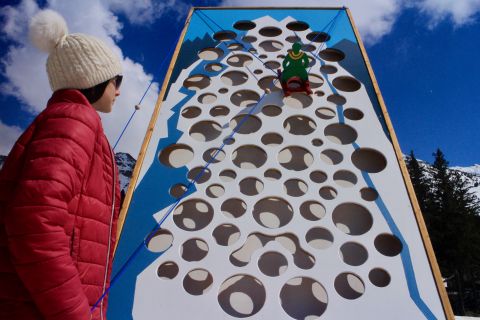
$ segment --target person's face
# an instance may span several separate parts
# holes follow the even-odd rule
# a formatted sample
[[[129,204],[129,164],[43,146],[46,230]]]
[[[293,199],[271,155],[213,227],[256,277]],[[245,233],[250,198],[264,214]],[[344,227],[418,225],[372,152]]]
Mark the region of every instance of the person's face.
[[[97,111],[105,113],[111,113],[113,105],[115,101],[116,97],[120,95],[120,86],[116,76],[109,81],[101,98],[92,104],[92,105]]]

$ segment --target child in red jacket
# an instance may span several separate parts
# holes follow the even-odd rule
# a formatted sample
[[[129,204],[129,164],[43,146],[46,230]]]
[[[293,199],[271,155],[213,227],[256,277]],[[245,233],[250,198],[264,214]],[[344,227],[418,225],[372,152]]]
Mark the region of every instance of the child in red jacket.
[[[53,94],[45,109],[33,122],[17,141],[5,162],[0,175],[0,319],[105,319],[106,309],[106,299],[91,313],[91,308],[105,291],[109,284],[120,199],[117,172],[114,156],[103,130],[98,112],[110,112],[116,97],[120,94],[119,88],[122,80],[120,60],[103,42],[96,38],[82,34],[68,34],[66,24],[61,16],[50,10],[45,10],[34,16],[30,26],[30,37],[36,46],[49,53],[46,67]]]

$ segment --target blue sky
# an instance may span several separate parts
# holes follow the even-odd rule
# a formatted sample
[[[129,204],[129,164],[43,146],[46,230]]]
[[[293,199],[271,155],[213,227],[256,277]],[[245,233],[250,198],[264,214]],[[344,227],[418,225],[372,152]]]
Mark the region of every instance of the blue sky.
[[[414,150],[418,158],[430,161],[436,148],[441,148],[452,165],[467,166],[480,163],[480,134],[477,128],[480,121],[480,96],[478,92],[480,61],[477,57],[480,50],[479,0],[434,0],[404,1],[386,0],[364,1],[321,1],[305,0],[304,5],[349,6],[363,39],[403,152]],[[60,12],[66,19],[71,32],[81,32],[93,34],[115,46],[124,58],[125,78],[122,94],[113,113],[102,117],[107,135],[113,144],[130,115],[152,79],[154,83],[116,151],[126,151],[136,156],[152,111],[165,68],[159,68],[168,50],[180,34],[189,6],[246,5],[296,5],[296,1],[287,0],[243,1],[236,0],[187,2],[179,0],[155,1],[86,0],[82,1],[45,1],[23,0],[2,2],[0,14],[0,137],[0,154],[6,154],[17,137],[42,109],[51,94],[44,69],[46,56],[30,46],[26,35],[28,18],[41,8],[52,8]]]

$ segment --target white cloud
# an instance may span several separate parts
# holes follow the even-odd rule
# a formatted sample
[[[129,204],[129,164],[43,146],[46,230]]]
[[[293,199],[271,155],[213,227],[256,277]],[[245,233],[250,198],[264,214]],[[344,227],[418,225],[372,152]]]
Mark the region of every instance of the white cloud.
[[[140,24],[151,23],[165,14],[172,12],[176,13],[178,18],[184,16],[187,12],[188,5],[181,1],[177,0],[166,0],[162,1],[142,0],[131,1],[117,0],[106,0],[109,6],[114,12],[123,13],[132,24]]]
[[[124,56],[121,49],[116,45],[115,40],[121,39],[121,24],[108,6],[108,3],[100,0],[49,0],[46,7],[57,11],[66,19],[70,33],[80,32],[93,35],[101,39],[111,46],[123,60],[123,68],[124,80],[121,90],[121,95],[117,100],[113,112],[102,116],[104,128],[107,136],[113,146],[120,133],[152,79],[152,75],[147,74],[141,65]],[[4,36],[16,43],[8,49],[7,54],[1,58],[3,72],[8,81],[2,84],[0,89],[3,94],[14,96],[22,102],[30,113],[36,114],[43,110],[52,92],[49,86],[45,68],[47,55],[41,52],[29,43],[27,32],[29,20],[39,9],[33,0],[22,0],[19,5],[2,8],[2,17],[4,21],[2,32]],[[159,89],[158,84],[154,83],[142,103],[143,107],[137,112],[116,151],[126,151],[136,158],[140,149],[158,94]],[[12,143],[21,132],[17,127],[2,126],[2,138],[0,142],[0,153],[6,154],[11,147]],[[3,131],[9,132],[10,141],[3,138]],[[132,10],[136,1],[129,3]],[[142,8],[143,2],[138,5]]]
[[[413,1],[409,0],[409,5],[418,8],[422,13],[426,15],[429,20],[429,27],[433,28],[439,23],[444,20],[451,20],[456,27],[466,24],[469,24],[474,22],[480,11],[480,0],[429,0]]]
[[[9,126],[0,121],[0,136],[2,137],[0,145],[0,155],[7,155],[10,151],[16,141],[23,131],[22,129],[16,126]]]

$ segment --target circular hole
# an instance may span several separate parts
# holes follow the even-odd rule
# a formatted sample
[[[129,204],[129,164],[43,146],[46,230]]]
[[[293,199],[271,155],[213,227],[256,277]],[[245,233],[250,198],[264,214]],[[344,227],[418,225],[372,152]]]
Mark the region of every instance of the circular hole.
[[[236,175],[235,171],[231,170],[223,170],[219,175],[220,179],[224,182],[230,182],[236,179]]]
[[[252,47],[253,48],[248,49],[249,52],[253,54],[257,54],[257,50]]]
[[[262,36],[269,37],[275,37],[281,34],[282,32],[282,30],[276,27],[271,26],[267,26],[260,29],[259,32]]]
[[[363,112],[357,109],[353,108],[348,108],[350,109],[345,109],[343,113],[346,118],[350,120],[355,120],[353,121],[361,120],[364,116]]]
[[[280,164],[285,168],[289,170],[300,171],[308,168],[313,162],[313,156],[308,150],[298,146],[290,146],[281,150],[278,155],[278,160]]]
[[[348,76],[342,76],[335,78],[332,82],[333,86],[339,90],[349,92],[353,92],[358,90],[361,88],[361,84],[359,81],[352,77]]]
[[[234,164],[240,168],[245,169],[253,169],[261,167],[265,163],[267,159],[267,155],[265,151],[257,146],[251,145],[245,145],[238,148],[233,152],[232,156],[232,160]]]
[[[217,41],[226,41],[235,39],[237,35],[236,34],[235,32],[228,30],[224,30],[217,32],[213,35],[213,39],[214,39]]]
[[[289,36],[285,38],[286,41],[292,43],[301,42],[301,38],[295,35],[291,35],[293,36]]]
[[[387,162],[386,158],[379,152],[373,149],[367,148],[359,148],[353,152],[351,158],[354,165],[359,169],[366,172],[371,173],[377,173],[385,169]]]
[[[377,251],[386,256],[392,257],[397,255],[401,253],[403,246],[401,242],[395,235],[389,234],[380,234],[375,238],[374,243],[375,247]]]
[[[217,96],[215,94],[211,93],[207,93],[200,95],[198,98],[198,102],[199,102],[203,104],[210,104],[216,101],[217,100]]]
[[[199,261],[206,257],[208,253],[209,249],[208,244],[204,240],[197,238],[193,238],[195,239],[190,239],[183,243],[181,250],[181,257],[185,260],[190,262],[195,261]]]
[[[330,35],[324,32],[320,32],[314,31],[306,35],[306,38],[311,41],[317,43],[328,42],[326,41],[330,40]]]
[[[285,55],[279,54],[281,55],[277,55],[278,60],[279,59],[283,59],[281,60],[285,59]]]
[[[312,52],[316,50],[316,47],[314,45],[310,44],[303,44],[301,48],[301,50],[305,51],[306,52]]]
[[[231,51],[236,51],[243,50],[245,48],[242,44],[238,43],[232,43],[227,46],[227,48]]]
[[[324,80],[321,76],[314,74],[310,73],[308,76],[308,79],[310,83],[310,87],[313,89],[318,88],[322,86],[324,82]]]
[[[264,63],[264,66],[268,68],[268,69],[275,70],[280,68],[281,66],[281,64],[279,62],[275,61],[271,60],[273,61],[268,61]]]
[[[313,139],[312,141],[312,145],[318,147],[319,147],[323,145],[323,141],[320,139]]]
[[[207,162],[216,163],[218,163],[224,160],[225,158],[225,153],[223,150],[216,148],[211,148],[204,152],[203,156],[203,160]]]
[[[351,172],[346,170],[340,170],[335,173],[333,177],[334,180],[339,186],[349,188],[354,186],[357,182],[357,178],[354,173]]]
[[[320,159],[325,163],[329,165],[336,165],[343,161],[343,155],[339,152],[335,150],[331,149],[327,149],[327,150],[322,151],[320,155]]]
[[[257,70],[254,70],[254,74],[258,75],[263,73],[263,70],[259,69],[255,69]]]
[[[231,145],[235,143],[235,139],[233,138],[227,138],[222,141],[227,145]]]
[[[188,107],[182,110],[181,115],[182,113],[182,116],[189,119],[194,118],[200,115],[201,113],[201,109],[197,107],[193,106],[189,107]]]
[[[325,172],[317,170],[310,173],[310,178],[313,182],[318,183],[322,183],[326,181],[327,179],[327,175]]]
[[[223,56],[224,52],[224,51],[219,48],[215,47],[211,47],[200,50],[198,54],[199,58],[200,58],[207,61],[211,61],[216,60]]]
[[[217,63],[210,63],[206,65],[205,66],[205,70],[209,72],[220,72],[223,68],[223,66],[221,64]]]
[[[248,75],[246,73],[239,71],[235,70],[233,71],[225,72],[221,77],[221,81],[228,86],[237,86],[245,83],[248,79]]]
[[[312,104],[313,100],[311,97],[305,94],[301,93],[293,93],[293,94],[283,99],[284,104],[295,109],[304,109],[308,107]]]
[[[222,128],[217,122],[211,121],[200,121],[192,126],[190,129],[190,135],[194,140],[202,142],[206,142],[211,141],[215,139],[221,135]]]
[[[338,94],[332,94],[327,97],[327,101],[331,102],[337,105],[344,105],[346,102],[346,98]]]
[[[193,149],[188,146],[184,144],[171,144],[162,150],[159,155],[159,159],[162,164],[168,167],[177,168],[184,166],[190,162],[193,158],[194,154]]]
[[[177,198],[181,197],[187,190],[187,187],[183,184],[179,183],[174,185],[170,188],[169,192],[172,197]]]
[[[261,120],[257,117],[253,115],[247,115],[243,114],[235,117],[231,120],[229,125],[232,130],[237,129],[237,133],[242,134],[249,134],[253,133],[257,131],[261,128],[262,124]],[[236,127],[240,124],[241,122],[241,127]]]
[[[337,72],[338,70],[335,66],[331,65],[330,65],[325,64],[320,67],[320,71],[323,73],[328,74],[333,74]]]
[[[353,266],[359,266],[366,262],[368,257],[368,253],[366,249],[361,245],[357,243],[353,242],[348,242],[343,244],[340,248],[340,255],[343,261],[347,264]]]
[[[280,294],[281,304],[283,309],[290,317],[298,320],[311,319],[316,319],[324,313],[327,307],[328,301],[328,294],[322,285],[318,282],[310,278],[304,277],[297,277],[289,280],[282,288]]]
[[[332,214],[332,218],[334,223],[338,229],[347,234],[352,235],[361,235],[369,231],[373,224],[373,219],[369,211],[365,208],[357,204],[353,203],[344,203],[339,205],[333,210]]]
[[[281,114],[282,110],[280,107],[273,105],[265,105],[262,109],[262,113],[268,116],[272,117],[277,116]]]
[[[233,104],[240,107],[249,107],[254,106],[259,102],[260,98],[259,94],[254,91],[250,90],[240,90],[232,94],[232,95],[230,99]]]
[[[316,201],[305,201],[300,207],[300,212],[302,216],[306,219],[310,221],[317,221],[323,218],[326,214],[326,210],[324,206],[320,203]]]
[[[309,64],[308,67],[310,67],[310,68],[314,66],[316,63],[316,59],[312,58],[314,57],[308,56],[307,56],[309,60]]]
[[[303,196],[308,190],[307,184],[303,181],[298,179],[290,179],[284,182],[284,191],[290,196],[296,197]]]
[[[284,46],[281,42],[274,40],[268,40],[261,42],[259,45],[264,51],[269,52],[276,52],[282,50]]]
[[[259,201],[254,205],[253,212],[253,216],[256,221],[261,225],[267,228],[273,229],[282,227],[289,223],[293,216],[293,209],[290,204],[286,201],[280,198],[276,197],[268,197]]]
[[[259,268],[261,272],[268,276],[273,277],[279,276],[285,272],[288,266],[288,262],[286,258],[282,254],[278,252],[271,251],[265,253],[259,258],[258,263]]]
[[[281,144],[283,141],[283,137],[280,135],[276,133],[267,133],[262,136],[261,141],[264,145],[272,146],[276,146]]]
[[[184,289],[191,295],[201,295],[207,292],[210,288],[213,282],[213,278],[211,274],[207,270],[203,269],[193,269],[184,277],[183,284]]]
[[[232,66],[237,67],[245,67],[252,63],[253,60],[254,59],[249,56],[245,54],[234,54],[236,55],[232,55],[228,58],[227,59],[227,63]]]
[[[201,74],[197,74],[187,78],[183,83],[184,87],[190,90],[198,91],[199,90],[204,89],[210,85],[211,81],[210,77]]]
[[[192,180],[192,181],[196,179],[196,183],[199,184],[203,183],[207,181],[208,181],[211,176],[211,172],[207,167],[204,171],[204,167],[195,167],[189,171],[187,175],[188,179]]]
[[[360,193],[363,200],[368,201],[374,201],[378,198],[379,194],[378,193],[375,189],[367,187],[360,189]]]
[[[206,194],[208,197],[215,198],[221,197],[225,192],[225,191],[224,187],[218,184],[212,184],[214,185],[210,185],[206,190]]]
[[[225,106],[214,106],[210,111],[210,115],[214,117],[216,117],[225,116],[229,114],[230,110]]]
[[[296,115],[286,119],[283,124],[283,126],[289,134],[298,135],[307,135],[313,132],[317,127],[316,123],[310,118],[305,116]]]
[[[306,235],[306,240],[309,245],[316,249],[320,249],[321,250],[329,248],[333,243],[334,239],[332,233],[328,230],[324,228],[318,227],[316,227],[309,230]]]
[[[249,43],[253,43],[257,41],[257,38],[253,36],[245,36],[241,39],[245,42]]]
[[[254,22],[247,20],[242,20],[235,22],[235,24],[233,26],[235,29],[245,31],[253,29],[257,26],[256,25]]]
[[[212,219],[214,214],[213,209],[210,204],[202,200],[198,199],[192,199],[186,201],[182,203],[174,210],[173,215],[173,219],[176,225],[180,228],[187,231],[195,231],[200,230],[204,228],[210,223]]]
[[[268,93],[282,90],[281,87],[280,81],[278,81],[276,77],[272,76],[268,76],[261,78],[258,82],[258,86],[263,90]]]
[[[391,278],[389,274],[384,270],[379,268],[373,268],[369,273],[369,278],[372,284],[378,287],[384,287],[388,286],[391,280]]]
[[[336,124],[331,124],[326,127],[324,131],[325,136],[331,141],[338,144],[350,144],[354,142],[357,138],[357,132],[351,126],[344,124],[338,123],[334,123]]]
[[[319,56],[324,60],[332,62],[337,62],[342,60],[345,58],[345,54],[341,51],[337,49],[329,48],[320,51]]]
[[[166,229],[160,229],[156,230],[153,236],[150,236],[146,239],[148,240],[147,247],[150,251],[158,253],[160,252],[164,252],[169,248],[172,246],[173,240],[174,238],[171,232]]]
[[[259,312],[266,300],[266,291],[262,283],[258,279],[248,275],[238,274],[240,275],[235,275],[225,280],[221,285],[219,290],[218,301],[221,307],[225,312],[233,317],[240,318],[249,317]]]
[[[322,187],[319,191],[320,196],[324,199],[327,200],[331,200],[335,199],[337,195],[337,191],[333,188],[329,186],[324,186],[326,187]]]
[[[316,109],[315,113],[317,117],[326,120],[332,119],[336,115],[335,111],[329,108],[325,107],[321,107],[321,108]]]
[[[305,270],[310,269],[314,266],[315,262],[315,257],[311,255],[307,252],[302,249],[300,245],[300,242],[296,235],[289,233],[283,233],[285,234],[278,235],[274,237],[274,240],[293,255],[294,264],[298,267]]]
[[[315,95],[319,97],[321,97],[325,95],[326,94],[322,91],[318,90],[314,92]]]
[[[336,290],[339,295],[346,299],[352,300],[358,298],[363,295],[365,291],[365,287],[363,281],[356,275],[352,273],[342,273],[335,278],[334,285]]]
[[[221,94],[224,94],[228,92],[228,89],[226,88],[221,88],[217,91]]]
[[[282,177],[282,175],[280,171],[275,169],[269,169],[264,172],[264,177],[269,180],[273,181],[278,180]]]
[[[245,214],[247,207],[246,203],[243,200],[235,198],[231,198],[223,202],[221,206],[221,210],[224,215],[229,218],[238,218]]]
[[[240,237],[240,233],[239,229],[235,226],[231,224],[224,224],[217,226],[214,230],[212,234],[216,241],[218,245],[225,246],[230,246],[234,244]]]
[[[176,277],[179,271],[179,267],[176,263],[172,261],[168,261],[160,265],[157,270],[157,274],[159,278],[163,279],[168,280],[172,279]]]
[[[263,191],[264,185],[259,179],[251,177],[244,179],[240,181],[239,185],[241,193],[246,195],[249,196],[253,196],[258,194]]]
[[[294,31],[303,31],[308,29],[309,27],[309,26],[306,22],[300,21],[293,21],[291,22],[290,22],[286,25],[287,29]]]

